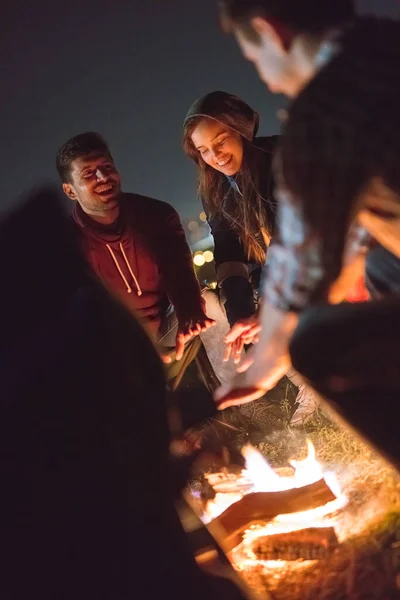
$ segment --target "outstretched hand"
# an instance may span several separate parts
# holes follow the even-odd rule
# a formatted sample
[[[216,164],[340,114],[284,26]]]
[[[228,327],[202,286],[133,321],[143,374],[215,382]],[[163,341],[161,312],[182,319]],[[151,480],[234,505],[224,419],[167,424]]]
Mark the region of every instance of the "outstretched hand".
[[[290,312],[286,313],[269,304],[262,307],[260,318],[260,341],[248,352],[237,369],[237,373],[233,380],[217,389],[214,395],[219,410],[232,406],[247,403],[259,398],[274,387],[279,380],[285,375],[290,365],[289,344],[298,322],[298,315]]]
[[[237,374],[231,382],[220,387],[214,392],[214,399],[217,405],[218,410],[223,410],[228,407],[242,405],[253,401],[263,396],[268,390],[257,386],[249,381],[246,373],[240,373],[242,374]]]
[[[225,363],[231,358],[232,358],[235,364],[239,363],[244,346],[247,345],[258,342],[258,336],[261,330],[261,326],[257,315],[255,314],[248,318],[239,320],[233,326],[225,338],[224,341],[226,345],[226,350],[224,358]]]
[[[268,387],[260,377],[257,369],[251,368],[255,359],[256,348],[252,348],[244,357],[237,368],[237,373],[231,381],[223,385],[216,390],[214,395],[214,399],[217,404],[218,409],[222,410],[229,407],[247,403],[262,397],[272,386]],[[265,364],[266,368],[263,374],[267,374],[268,366]]]
[[[209,318],[203,313],[197,317],[180,321],[178,327],[176,339],[176,360],[178,361],[182,359],[185,345],[191,338],[196,336],[215,325],[215,321]]]
[[[288,357],[281,357],[280,360],[271,360],[260,363],[257,357],[247,359],[249,363],[248,369],[244,372],[237,373],[231,382],[222,386],[215,391],[214,398],[218,409],[222,410],[231,406],[242,405],[253,401],[263,396],[267,391],[271,390],[286,373],[290,364]]]

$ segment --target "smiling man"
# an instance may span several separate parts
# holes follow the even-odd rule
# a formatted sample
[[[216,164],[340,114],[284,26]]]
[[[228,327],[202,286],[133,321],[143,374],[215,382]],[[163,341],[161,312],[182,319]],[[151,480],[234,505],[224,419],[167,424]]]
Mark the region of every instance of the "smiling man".
[[[186,342],[215,323],[205,315],[200,288],[193,267],[192,258],[178,214],[169,204],[142,195],[123,192],[121,188],[121,179],[107,144],[98,133],[86,132],[73,137],[59,149],[56,159],[56,166],[61,179],[64,192],[74,203],[73,218],[80,236],[84,254],[92,270],[111,292],[141,320],[150,334],[166,348],[172,348],[176,343],[176,360],[182,359]]]

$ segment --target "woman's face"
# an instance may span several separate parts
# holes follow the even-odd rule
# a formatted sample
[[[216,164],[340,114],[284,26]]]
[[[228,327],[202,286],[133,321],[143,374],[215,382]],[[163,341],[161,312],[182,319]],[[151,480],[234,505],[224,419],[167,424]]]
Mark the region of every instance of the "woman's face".
[[[200,121],[191,135],[191,139],[195,147],[199,153],[203,161],[216,170],[228,176],[233,176],[240,170],[243,158],[243,143],[240,134],[214,120],[205,118]]]

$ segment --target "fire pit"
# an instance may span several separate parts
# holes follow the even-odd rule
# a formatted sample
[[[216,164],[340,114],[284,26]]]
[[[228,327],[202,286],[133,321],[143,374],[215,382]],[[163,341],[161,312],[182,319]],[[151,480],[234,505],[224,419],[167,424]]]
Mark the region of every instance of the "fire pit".
[[[244,447],[242,451],[247,467],[238,473],[224,472],[204,474],[213,498],[205,499],[201,517],[226,552],[230,552],[233,563],[238,567],[249,561],[261,562],[281,560],[317,559],[325,556],[337,546],[338,542],[333,523],[329,518],[346,504],[346,500],[333,473],[325,473],[316,459],[313,445],[308,441],[308,456],[303,461],[291,461],[291,469],[273,470],[261,454],[250,445]]]
[[[400,567],[400,481],[397,473],[350,431],[329,421],[323,416],[306,430],[317,450],[307,441],[308,455],[304,460],[290,462],[290,456],[305,456],[306,431],[287,430],[260,444],[259,449],[273,463],[274,469],[255,448],[247,446],[243,451],[246,463],[244,469],[232,467],[217,472],[197,473],[190,486],[191,504],[209,531],[225,552],[241,579],[260,597],[281,600],[336,600],[341,597],[356,600],[388,600],[398,596]],[[206,547],[208,543],[205,538],[196,548]]]

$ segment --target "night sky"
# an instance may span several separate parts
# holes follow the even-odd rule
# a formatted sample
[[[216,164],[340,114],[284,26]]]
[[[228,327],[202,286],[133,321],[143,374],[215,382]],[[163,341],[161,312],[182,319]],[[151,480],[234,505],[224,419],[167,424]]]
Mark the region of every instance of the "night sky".
[[[1,76],[2,97],[0,118],[2,175],[0,211],[9,205],[20,193],[36,183],[56,179],[54,158],[57,148],[72,135],[88,130],[98,131],[107,138],[123,179],[124,189],[150,195],[173,204],[184,218],[198,214],[200,207],[196,198],[195,174],[194,167],[181,151],[180,142],[183,118],[191,102],[200,95],[218,89],[238,94],[261,113],[260,134],[278,133],[277,109],[284,103],[283,98],[271,96],[256,75],[253,67],[242,58],[233,40],[219,31],[216,15],[216,0],[156,0],[36,1],[9,0],[0,22]],[[361,9],[397,16],[400,12],[399,0],[361,0]]]

